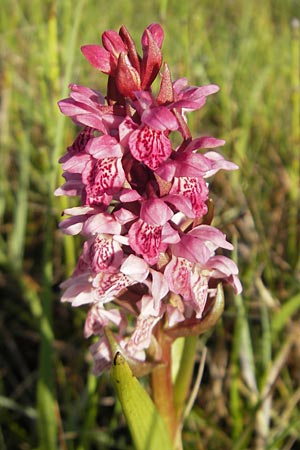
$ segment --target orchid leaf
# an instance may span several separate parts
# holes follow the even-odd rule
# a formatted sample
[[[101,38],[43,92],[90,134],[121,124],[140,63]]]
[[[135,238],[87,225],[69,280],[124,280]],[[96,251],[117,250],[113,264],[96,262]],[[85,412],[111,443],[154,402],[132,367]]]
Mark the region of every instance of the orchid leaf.
[[[133,374],[129,366],[119,351],[114,358],[111,373],[113,384],[120,402],[133,440],[134,446],[136,450],[155,450],[160,449],[169,450],[173,449],[170,438],[167,432],[165,424],[162,418],[158,412],[152,400]]]

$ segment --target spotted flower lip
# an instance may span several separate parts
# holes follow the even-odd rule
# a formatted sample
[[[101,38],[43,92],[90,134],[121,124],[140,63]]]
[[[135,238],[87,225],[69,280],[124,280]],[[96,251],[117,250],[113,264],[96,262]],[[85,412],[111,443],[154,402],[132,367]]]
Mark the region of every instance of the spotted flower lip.
[[[110,329],[121,352],[128,360],[138,364],[147,361],[149,348],[156,347],[156,353],[151,355],[151,366],[160,361],[161,353],[157,340],[157,329],[174,330],[179,323],[177,337],[186,335],[185,327],[202,321],[216,295],[218,283],[228,283],[237,294],[242,290],[236,264],[227,256],[222,255],[222,251],[230,252],[233,248],[223,232],[211,225],[210,188],[208,181],[218,170],[237,170],[237,166],[223,157],[218,151],[226,142],[208,135],[192,138],[186,115],[205,106],[208,97],[219,90],[218,85],[190,86],[186,77],[173,81],[169,67],[162,57],[163,29],[159,24],[152,23],[144,31],[141,38],[141,55],[137,50],[134,42],[126,27],[122,26],[119,31],[107,30],[102,35],[102,45],[94,44],[83,45],[81,50],[91,66],[108,77],[107,92],[103,95],[95,89],[70,83],[70,96],[58,103],[61,111],[80,127],[78,135],[60,159],[63,171],[64,184],[56,189],[55,194],[79,198],[78,204],[65,210],[59,226],[64,233],[71,235],[81,234],[85,240],[72,276],[62,283],[62,301],[71,303],[73,307],[87,306],[88,310],[84,330],[85,337],[98,336],[99,340],[91,346],[95,375],[109,369],[112,358],[106,330]],[[157,78],[159,87],[155,90],[152,85]],[[180,144],[174,147],[173,133]]]

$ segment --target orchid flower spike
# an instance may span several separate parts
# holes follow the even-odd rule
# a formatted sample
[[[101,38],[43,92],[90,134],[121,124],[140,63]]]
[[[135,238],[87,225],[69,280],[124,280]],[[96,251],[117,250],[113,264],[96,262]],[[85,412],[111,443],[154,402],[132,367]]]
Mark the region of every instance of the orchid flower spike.
[[[225,142],[210,136],[192,138],[186,118],[187,114],[203,107],[208,96],[217,92],[219,88],[214,84],[198,87],[189,85],[185,78],[172,81],[170,69],[162,59],[163,28],[155,22],[146,28],[141,39],[142,54],[139,55],[132,38],[124,26],[117,32],[110,29],[102,34],[102,45],[95,44],[82,46],[83,55],[94,68],[108,77],[107,91],[104,95],[94,89],[74,84],[70,85],[70,96],[58,102],[61,112],[71,118],[79,128],[78,135],[61,160],[65,182],[54,194],[79,198],[77,206],[65,210],[63,215],[69,216],[60,223],[61,230],[70,235],[83,234],[85,241],[72,277],[62,283],[62,301],[69,302],[74,306],[89,305],[84,331],[85,337],[98,336],[98,341],[91,346],[95,375],[109,369],[113,357],[107,335],[107,329],[111,330],[119,350],[130,363],[144,364],[149,360],[159,363],[161,355],[156,333],[159,322],[166,332],[172,328],[172,337],[185,336],[192,319],[194,325],[204,320],[216,296],[218,283],[229,283],[237,294],[242,290],[237,265],[228,257],[219,253],[223,249],[230,252],[233,248],[221,231],[211,225],[212,213],[207,179],[221,169],[234,170],[238,167],[233,163],[225,160],[218,150]],[[181,143],[175,149],[171,137],[175,132],[181,136]],[[152,85],[158,77],[160,81],[158,92],[153,92]]]

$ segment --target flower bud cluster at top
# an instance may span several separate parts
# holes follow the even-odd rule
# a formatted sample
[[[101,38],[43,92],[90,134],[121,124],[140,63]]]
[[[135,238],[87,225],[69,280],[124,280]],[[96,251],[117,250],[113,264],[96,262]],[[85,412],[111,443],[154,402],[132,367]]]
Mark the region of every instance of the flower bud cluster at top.
[[[72,306],[89,305],[84,332],[86,337],[97,335],[100,339],[90,348],[94,359],[94,371],[97,375],[110,367],[112,356],[104,329],[110,328],[124,355],[137,361],[147,361],[150,349],[157,348],[152,358],[159,360],[159,348],[156,344],[155,333],[159,321],[167,330],[192,318],[201,321],[216,293],[216,285],[222,281],[229,282],[237,293],[241,291],[237,267],[232,260],[217,253],[218,249],[232,250],[232,246],[221,231],[210,225],[212,213],[208,209],[209,191],[206,179],[221,169],[230,170],[237,169],[236,165],[226,160],[216,151],[198,152],[202,149],[210,149],[222,146],[224,141],[208,136],[192,138],[187,124],[186,113],[203,107],[207,96],[218,91],[217,85],[189,86],[185,77],[173,82],[167,64],[162,62],[163,31],[160,25],[152,24],[145,29],[141,39],[142,57],[138,54],[133,40],[124,25],[118,32],[110,30],[102,34],[102,45],[84,45],[82,52],[91,65],[108,76],[107,92],[106,96],[95,90],[75,84],[70,85],[70,97],[59,102],[60,110],[82,128],[78,135],[61,160],[65,183],[55,191],[56,195],[80,196],[82,205],[64,210],[69,217],[61,222],[60,227],[67,234],[82,234],[85,238],[82,252],[72,276],[61,285],[64,290],[62,301],[71,302]],[[175,132],[181,137],[181,144],[174,149],[169,135]],[[160,80],[157,96],[152,91],[151,86],[158,76]]]

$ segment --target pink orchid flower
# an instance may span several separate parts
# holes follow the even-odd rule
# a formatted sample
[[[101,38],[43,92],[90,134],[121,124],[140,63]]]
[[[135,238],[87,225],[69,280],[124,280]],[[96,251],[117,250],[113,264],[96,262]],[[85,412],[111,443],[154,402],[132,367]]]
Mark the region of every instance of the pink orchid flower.
[[[236,293],[242,292],[237,266],[231,259],[220,254],[221,250],[231,251],[233,247],[221,231],[210,225],[213,213],[209,207],[210,188],[207,180],[219,170],[234,170],[238,167],[219,154],[217,149],[226,143],[209,135],[193,139],[186,118],[187,113],[203,107],[210,95],[218,91],[219,87],[213,84],[198,87],[189,85],[184,77],[173,82],[168,64],[162,62],[161,50],[164,34],[160,24],[150,24],[142,34],[140,56],[127,29],[123,25],[119,31],[109,30],[102,34],[102,45],[83,45],[82,52],[93,67],[108,76],[107,91],[105,95],[87,87],[70,84],[70,97],[59,101],[60,111],[82,128],[74,142],[60,160],[63,170],[64,183],[54,193],[79,198],[79,204],[64,210],[60,227],[63,232],[70,235],[81,234],[84,238],[83,249],[71,277],[62,283],[62,301],[71,303],[75,307],[89,305],[84,331],[85,337],[98,336],[99,340],[90,347],[94,362],[94,373],[99,374],[109,368],[113,357],[107,337],[110,330],[121,353],[135,364],[146,364],[150,347],[156,349],[151,361],[160,362],[161,354],[157,330],[167,330],[177,324],[184,328],[191,320],[201,323],[209,312],[209,306],[215,296],[218,283],[228,283]],[[181,140],[176,149],[172,144],[175,131]],[[152,84],[159,77],[160,83],[156,94]]]
[[[155,264],[158,260],[160,253],[165,251],[169,243],[173,243],[179,241],[179,236],[176,230],[172,228],[169,222],[173,215],[173,211],[160,199],[151,199],[143,202],[140,213],[140,219],[133,223],[128,232],[129,242],[130,246],[137,254],[141,254],[146,261],[151,265]]]

